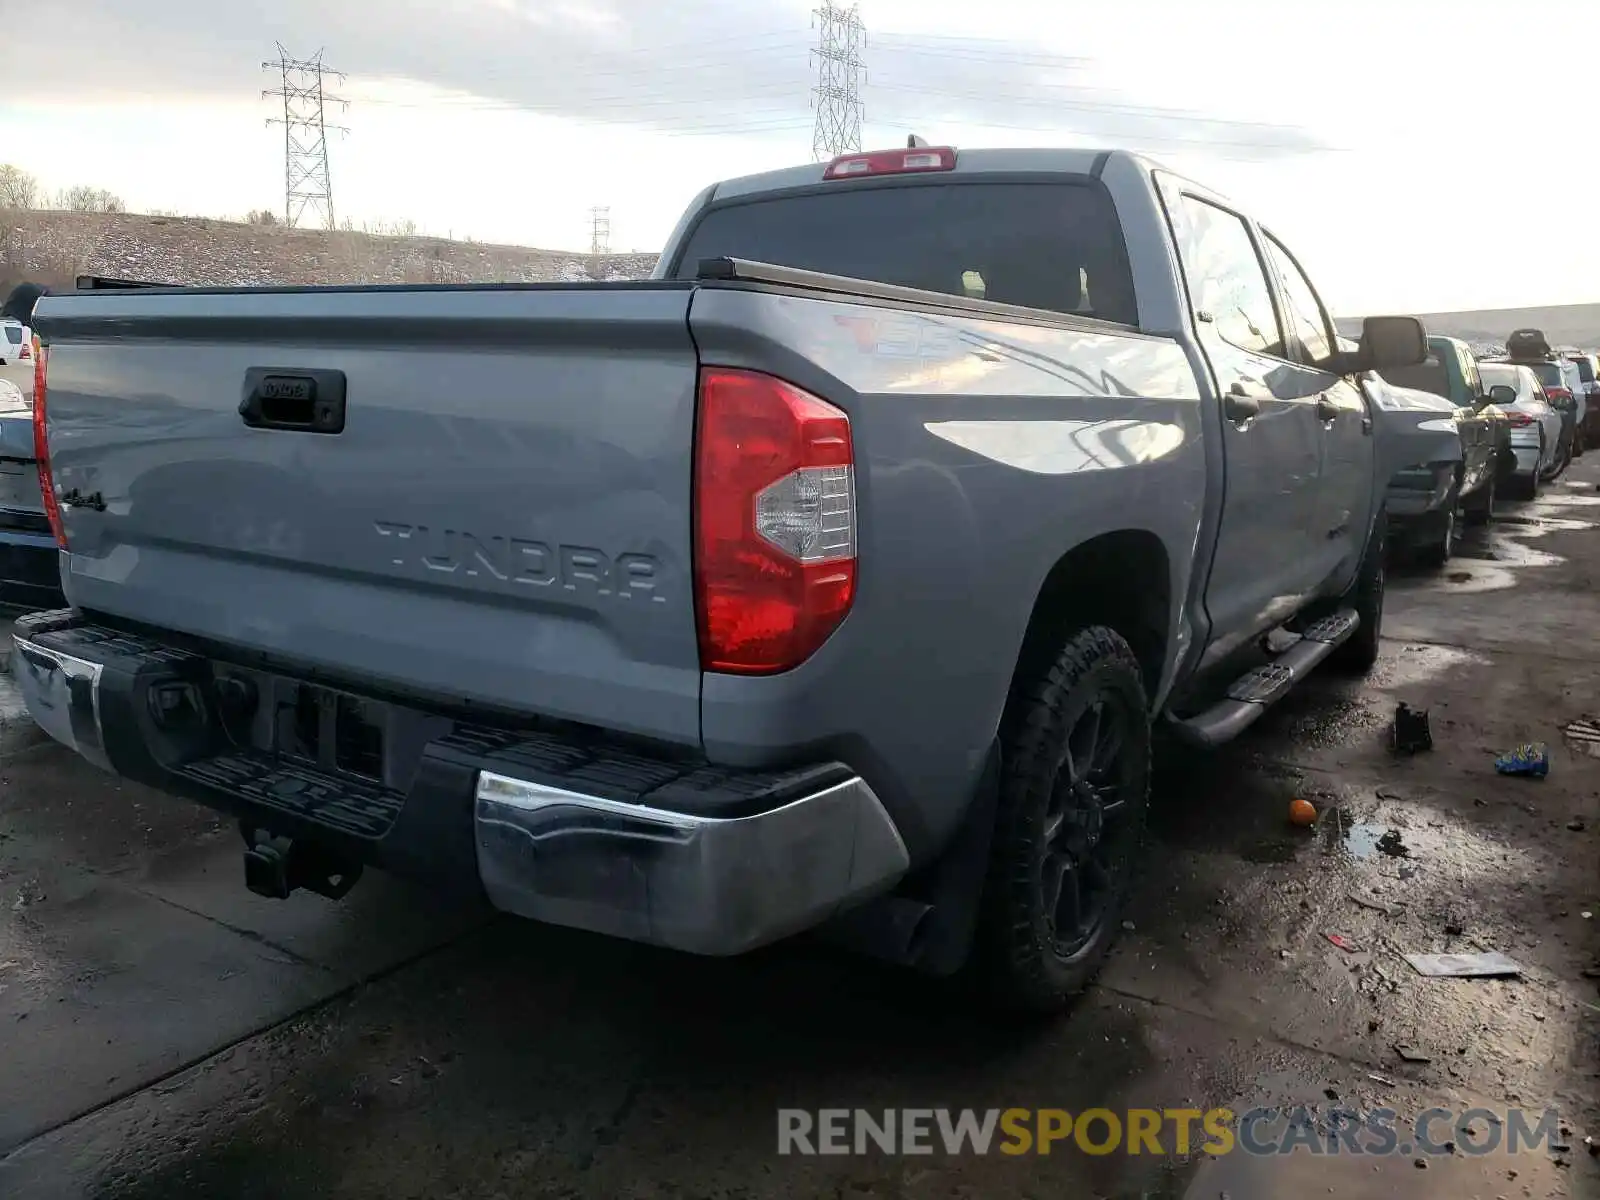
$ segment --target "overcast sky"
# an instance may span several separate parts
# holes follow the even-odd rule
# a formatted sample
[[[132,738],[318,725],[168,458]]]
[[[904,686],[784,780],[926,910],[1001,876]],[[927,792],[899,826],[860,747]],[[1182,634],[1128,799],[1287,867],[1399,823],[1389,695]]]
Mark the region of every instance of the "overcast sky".
[[[1,0],[0,157],[35,173],[50,190],[79,182],[112,189],[136,209],[236,216],[251,208],[283,206],[283,136],[261,91],[278,83],[261,65],[281,42],[295,56],[324,55],[346,78],[329,86],[351,103],[331,116],[350,130],[330,143],[336,210],[359,223],[412,220],[426,232],[560,248],[585,248],[590,205],[609,205],[613,249],[658,249],[684,203],[707,181],[811,158],[810,0],[275,0],[271,6],[196,0]],[[1407,0],[1287,3],[1262,0],[1132,0],[1091,6],[1037,0],[860,0],[867,36],[864,95],[867,146],[901,144],[907,131],[960,146],[1092,144],[1140,148],[1231,195],[1280,231],[1340,313],[1595,301],[1600,265],[1600,160],[1594,146],[1595,77],[1574,47],[1600,47],[1600,6],[1524,0],[1514,10]]]

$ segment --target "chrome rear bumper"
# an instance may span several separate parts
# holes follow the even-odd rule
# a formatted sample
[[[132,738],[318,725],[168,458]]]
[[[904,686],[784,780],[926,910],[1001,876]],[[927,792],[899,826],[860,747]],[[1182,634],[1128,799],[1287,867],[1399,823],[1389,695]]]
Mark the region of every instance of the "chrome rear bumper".
[[[343,852],[380,867],[480,888],[496,908],[521,916],[707,955],[733,955],[814,926],[848,907],[894,887],[909,867],[908,852],[891,818],[868,784],[839,763],[775,774],[726,772],[706,765],[653,770],[694,794],[696,813],[677,811],[651,801],[666,790],[627,789],[628,765],[637,770],[638,757],[590,764],[591,777],[624,781],[610,797],[532,776],[506,748],[519,734],[449,737],[430,742],[409,794],[392,793],[394,811],[359,836],[329,826],[313,804],[274,800],[272,755],[243,762],[234,746],[228,772],[203,773],[152,750],[133,698],[146,699],[129,667],[155,678],[180,658],[189,668],[204,661],[142,638],[84,625],[63,611],[20,619],[11,668],[32,717],[49,736],[105,769],[240,816],[245,822],[314,842],[335,841]],[[325,801],[337,802],[351,781],[331,774],[313,781]],[[252,789],[226,787],[247,766],[256,773]],[[441,841],[458,841],[462,853],[453,865]],[[310,775],[298,762],[292,772],[302,784]]]
[[[111,771],[104,744],[99,707],[100,664],[35,644],[20,635],[14,635],[10,667],[31,717],[45,733],[100,768]]]
[[[856,902],[891,887],[905,873],[910,860],[900,835],[870,787],[859,778],[851,778],[763,813],[731,818],[704,817],[609,801],[484,771],[477,783],[475,821],[480,875],[485,892],[497,908],[534,919],[708,955],[732,955],[816,925]]]

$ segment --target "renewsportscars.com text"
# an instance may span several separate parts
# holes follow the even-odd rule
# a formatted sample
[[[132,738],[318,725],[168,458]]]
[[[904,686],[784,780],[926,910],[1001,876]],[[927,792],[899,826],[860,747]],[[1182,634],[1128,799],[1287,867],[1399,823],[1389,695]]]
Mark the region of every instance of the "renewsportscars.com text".
[[[1259,1156],[1299,1153],[1364,1156],[1516,1153],[1549,1148],[1560,1131],[1557,1111],[1431,1109],[1406,1122],[1393,1109],[1312,1111],[1299,1108],[1255,1108],[1238,1115],[1231,1109],[1088,1109],[1076,1113],[1058,1108],[960,1109],[938,1108],[869,1111],[862,1109],[778,1109],[778,1154],[783,1155],[925,1155],[1050,1154],[1054,1150],[1087,1154],[1222,1155],[1238,1152]]]

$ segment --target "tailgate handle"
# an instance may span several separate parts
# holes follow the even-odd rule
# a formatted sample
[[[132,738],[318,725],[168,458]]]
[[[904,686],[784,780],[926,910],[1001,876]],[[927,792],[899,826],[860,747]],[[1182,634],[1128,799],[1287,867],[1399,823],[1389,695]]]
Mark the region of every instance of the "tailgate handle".
[[[325,369],[253,367],[247,370],[239,412],[245,424],[253,428],[338,435],[344,430],[346,409],[346,381],[343,371]]]

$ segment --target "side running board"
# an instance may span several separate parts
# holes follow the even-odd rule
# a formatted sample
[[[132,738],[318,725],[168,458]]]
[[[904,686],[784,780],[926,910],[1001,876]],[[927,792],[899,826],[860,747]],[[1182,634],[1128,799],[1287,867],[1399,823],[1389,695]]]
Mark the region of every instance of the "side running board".
[[[1172,722],[1176,732],[1187,742],[1205,748],[1215,748],[1233,740],[1353,634],[1361,624],[1359,616],[1354,609],[1342,609],[1304,629],[1298,640],[1269,662],[1252,669],[1234,683],[1220,702],[1192,717]]]

